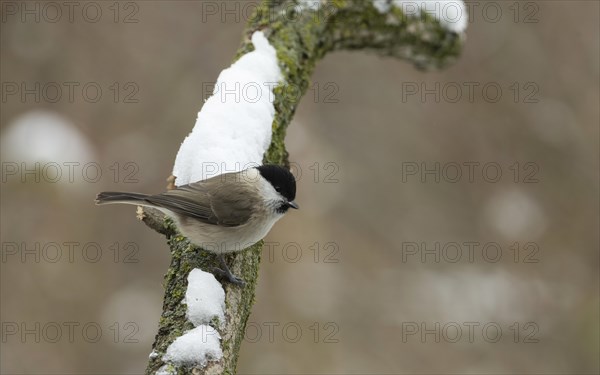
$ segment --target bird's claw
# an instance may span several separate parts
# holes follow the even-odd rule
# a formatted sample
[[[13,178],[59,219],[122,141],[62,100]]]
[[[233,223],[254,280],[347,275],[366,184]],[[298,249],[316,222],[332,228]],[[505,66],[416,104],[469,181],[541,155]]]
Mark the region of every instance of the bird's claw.
[[[213,268],[213,273],[222,278],[233,284],[241,287],[245,286],[245,281],[242,279],[234,275],[230,272],[228,272],[220,268],[216,267]]]

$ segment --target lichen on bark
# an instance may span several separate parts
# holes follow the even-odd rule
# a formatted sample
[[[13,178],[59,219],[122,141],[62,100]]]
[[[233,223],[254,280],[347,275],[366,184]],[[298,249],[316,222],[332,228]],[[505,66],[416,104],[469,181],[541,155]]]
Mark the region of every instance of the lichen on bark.
[[[330,52],[338,50],[370,50],[382,55],[406,59],[421,69],[444,67],[459,55],[465,36],[445,29],[432,17],[425,15],[414,18],[404,16],[400,10],[394,8],[384,15],[376,10],[371,1],[337,0],[323,1],[318,11],[302,8],[292,0],[265,0],[257,7],[244,32],[243,40],[234,60],[253,50],[250,38],[255,31],[261,30],[276,50],[283,80],[274,90],[275,117],[272,126],[272,142],[264,157],[264,162],[288,165],[288,155],[284,142],[286,130],[302,97],[308,88],[311,75],[318,60]],[[186,306],[182,303],[187,286],[187,275],[195,268],[209,270],[218,265],[215,255],[194,247],[176,231],[172,222],[155,211],[145,209],[143,221],[149,226],[166,235],[172,259],[164,280],[165,294],[158,332],[153,347],[153,355],[145,372],[152,375],[165,365],[162,358],[169,344],[194,326],[186,319]],[[254,301],[263,241],[238,253],[227,256],[227,261],[234,273],[244,279],[247,284],[242,288],[224,282],[226,308],[224,324],[211,323],[221,333],[223,358],[210,362],[203,368],[194,368],[169,364],[167,369],[178,374],[192,373],[199,374],[226,374],[235,373],[238,354],[244,336],[246,323]]]

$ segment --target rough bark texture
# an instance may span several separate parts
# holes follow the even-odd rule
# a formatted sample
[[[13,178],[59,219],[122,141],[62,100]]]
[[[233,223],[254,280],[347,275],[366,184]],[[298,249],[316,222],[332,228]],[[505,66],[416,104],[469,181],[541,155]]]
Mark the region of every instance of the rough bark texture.
[[[368,0],[340,0],[322,1],[322,7],[317,11],[297,8],[294,0],[264,0],[245,29],[243,42],[236,55],[236,59],[253,49],[249,37],[257,30],[262,30],[276,50],[284,80],[275,90],[275,118],[272,126],[273,132],[271,145],[265,157],[265,162],[288,165],[288,155],[284,145],[285,131],[295,112],[300,97],[305,93],[316,62],[330,51],[341,50],[368,49],[382,55],[404,58],[412,62],[419,68],[437,68],[442,67],[456,58],[460,51],[464,37],[442,28],[438,22],[429,16],[406,18],[399,9],[392,9],[386,14],[380,14]],[[186,306],[181,303],[187,287],[187,275],[195,268],[209,270],[218,265],[214,255],[194,247],[176,231],[171,222],[155,211],[145,210],[143,220],[150,227],[165,235],[171,252],[172,260],[164,281],[165,291],[163,310],[151,357],[145,373],[153,374],[162,368],[170,373],[185,374],[226,374],[235,373],[236,364],[246,325],[254,299],[261,254],[262,242],[237,254],[228,256],[227,261],[234,273],[246,280],[246,286],[242,288],[224,283],[226,295],[226,323],[220,326],[213,324],[219,331],[222,337],[223,358],[202,368],[179,367],[164,363],[162,358],[169,344],[194,326],[186,319]],[[291,93],[290,87],[297,91]]]

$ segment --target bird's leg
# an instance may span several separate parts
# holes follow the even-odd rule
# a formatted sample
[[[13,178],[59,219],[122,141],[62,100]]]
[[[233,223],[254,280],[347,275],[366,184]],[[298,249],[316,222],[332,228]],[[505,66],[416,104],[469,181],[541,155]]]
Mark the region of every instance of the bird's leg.
[[[217,257],[219,260],[221,268],[215,267],[213,270],[214,273],[223,278],[224,278],[231,283],[240,286],[244,286],[245,282],[240,278],[232,274],[227,265],[224,258],[223,254],[219,254]]]

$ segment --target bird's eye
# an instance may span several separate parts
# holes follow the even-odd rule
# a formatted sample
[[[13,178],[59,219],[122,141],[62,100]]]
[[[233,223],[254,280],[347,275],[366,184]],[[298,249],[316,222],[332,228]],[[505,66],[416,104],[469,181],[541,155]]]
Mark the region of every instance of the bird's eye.
[[[276,186],[274,187],[277,192],[280,192],[281,190],[280,186]]]

